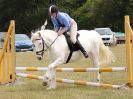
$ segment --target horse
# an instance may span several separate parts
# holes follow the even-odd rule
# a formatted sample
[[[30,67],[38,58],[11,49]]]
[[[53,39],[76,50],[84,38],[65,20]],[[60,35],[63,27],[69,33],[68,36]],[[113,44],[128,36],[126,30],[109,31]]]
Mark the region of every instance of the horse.
[[[39,30],[34,33],[32,33],[31,40],[32,41],[34,45],[34,49],[36,53],[36,56],[38,60],[42,60],[44,53],[47,49],[48,53],[48,56],[50,60],[50,64],[48,65],[48,69],[46,73],[44,75],[43,84],[47,84],[48,86],[47,90],[48,89],[54,89],[57,87],[56,84],[56,69],[59,65],[64,64],[65,64],[70,52],[69,48],[66,41],[65,36],[63,35],[58,36],[58,35],[55,31],[47,29],[41,29],[43,30]],[[87,52],[89,56],[89,57],[92,61],[95,68],[99,68],[101,64],[107,64],[113,61],[114,61],[114,56],[111,50],[106,46],[104,44],[100,36],[96,31],[92,30],[80,30],[76,32],[78,32],[80,36],[79,35],[78,39],[84,48]],[[74,51],[70,60],[70,62],[75,61],[82,58],[83,56],[83,54],[79,51]],[[100,82],[100,74],[101,73],[97,72],[97,76],[96,81],[99,82]]]

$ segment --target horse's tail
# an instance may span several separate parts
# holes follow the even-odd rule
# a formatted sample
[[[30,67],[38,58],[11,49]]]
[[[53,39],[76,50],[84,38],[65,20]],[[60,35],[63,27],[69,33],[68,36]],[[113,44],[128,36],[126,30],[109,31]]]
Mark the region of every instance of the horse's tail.
[[[106,65],[111,62],[114,62],[115,61],[114,54],[110,51],[108,47],[104,45],[103,41],[101,39],[100,46],[100,50],[99,48],[100,54],[100,65],[103,64],[101,65]]]

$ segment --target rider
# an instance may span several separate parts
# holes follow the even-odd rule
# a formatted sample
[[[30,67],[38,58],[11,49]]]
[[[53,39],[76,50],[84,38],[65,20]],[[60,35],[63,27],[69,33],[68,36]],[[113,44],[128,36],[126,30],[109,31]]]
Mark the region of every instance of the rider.
[[[70,33],[70,38],[73,44],[77,45],[79,49],[84,55],[85,58],[88,58],[88,54],[87,53],[84,49],[80,43],[76,38],[77,34],[77,24],[74,20],[74,19],[71,18],[67,13],[59,12],[58,8],[56,7],[58,6],[53,5],[51,7],[50,5],[49,12],[51,16],[51,19],[53,23],[55,31],[59,34],[57,35],[62,35],[64,33],[69,31]]]

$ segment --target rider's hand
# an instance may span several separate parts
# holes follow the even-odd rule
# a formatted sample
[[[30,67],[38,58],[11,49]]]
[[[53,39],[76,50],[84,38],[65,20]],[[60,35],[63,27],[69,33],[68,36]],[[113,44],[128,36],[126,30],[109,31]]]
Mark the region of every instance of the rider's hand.
[[[58,34],[59,36],[63,34],[59,31]]]
[[[65,29],[64,28],[60,28],[58,32],[58,34],[59,36],[63,34],[65,31]]]

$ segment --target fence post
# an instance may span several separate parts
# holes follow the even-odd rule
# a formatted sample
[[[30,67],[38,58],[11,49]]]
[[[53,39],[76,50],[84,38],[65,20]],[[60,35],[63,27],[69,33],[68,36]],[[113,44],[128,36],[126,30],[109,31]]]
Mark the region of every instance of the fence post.
[[[131,34],[129,30],[129,26],[127,25],[130,25],[130,20],[128,15],[126,15],[125,18],[125,27],[126,41],[126,59],[127,69],[128,83],[127,81],[128,86],[132,86],[133,85],[132,80],[132,63],[131,50],[131,39],[130,34]]]
[[[6,35],[6,37],[4,41],[4,43],[0,57],[0,84],[4,84],[12,82],[16,81],[15,80],[15,22],[16,21],[12,20],[11,19],[8,31]]]

